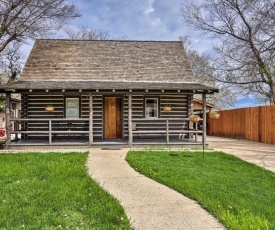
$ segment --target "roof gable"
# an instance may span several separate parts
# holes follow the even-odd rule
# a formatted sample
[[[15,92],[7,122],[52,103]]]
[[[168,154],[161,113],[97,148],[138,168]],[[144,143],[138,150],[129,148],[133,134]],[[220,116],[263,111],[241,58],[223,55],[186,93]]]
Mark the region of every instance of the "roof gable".
[[[20,78],[20,80],[89,80],[105,81],[107,80],[150,81],[193,82],[193,75],[182,44],[181,42],[138,41],[88,40],[84,41],[76,40],[37,40],[34,45]]]

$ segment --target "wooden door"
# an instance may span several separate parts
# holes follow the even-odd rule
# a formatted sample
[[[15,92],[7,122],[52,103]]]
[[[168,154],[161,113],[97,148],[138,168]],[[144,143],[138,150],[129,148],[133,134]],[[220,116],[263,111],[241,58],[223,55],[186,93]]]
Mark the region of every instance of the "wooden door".
[[[104,113],[105,111],[104,119],[105,123],[104,127],[105,129],[104,131],[105,135],[105,139],[114,139],[121,138],[121,128],[122,130],[121,123],[121,98],[117,97],[105,97],[105,108]]]

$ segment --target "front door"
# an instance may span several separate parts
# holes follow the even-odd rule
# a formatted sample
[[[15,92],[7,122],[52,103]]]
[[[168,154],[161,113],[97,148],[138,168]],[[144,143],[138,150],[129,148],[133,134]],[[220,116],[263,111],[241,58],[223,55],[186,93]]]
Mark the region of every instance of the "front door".
[[[104,127],[105,139],[116,139],[121,138],[121,133],[122,135],[121,128],[121,98],[117,97],[105,97],[105,110],[104,108],[105,113],[104,117],[105,123]]]

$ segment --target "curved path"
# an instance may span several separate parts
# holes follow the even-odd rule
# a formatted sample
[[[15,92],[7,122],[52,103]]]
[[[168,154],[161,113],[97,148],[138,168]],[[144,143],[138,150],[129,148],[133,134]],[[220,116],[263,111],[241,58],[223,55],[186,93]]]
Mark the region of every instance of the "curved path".
[[[91,149],[87,164],[90,176],[97,181],[104,189],[117,198],[125,210],[127,215],[131,222],[134,229],[140,229],[144,230],[149,229],[167,229],[171,230],[176,229],[193,230],[221,229],[225,229],[217,220],[203,209],[194,201],[165,186],[154,181],[144,176],[133,170],[125,160],[128,149],[116,150],[109,150]]]

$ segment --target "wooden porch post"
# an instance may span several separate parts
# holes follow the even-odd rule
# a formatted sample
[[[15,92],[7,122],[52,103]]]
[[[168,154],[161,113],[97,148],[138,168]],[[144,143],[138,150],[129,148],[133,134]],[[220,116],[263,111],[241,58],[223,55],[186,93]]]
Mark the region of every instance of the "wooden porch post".
[[[5,115],[6,119],[6,136],[7,134],[6,147],[8,147],[11,143],[11,136],[10,129],[11,125],[10,118],[10,108],[11,94],[12,93],[8,92],[6,94],[6,111]]]
[[[132,93],[129,93],[128,102],[128,132],[129,142],[129,146],[132,147],[133,138],[132,127]]]
[[[187,105],[188,111],[187,116],[188,118],[191,114],[192,111],[193,113],[193,95],[191,96],[192,95],[188,95],[187,100]],[[188,121],[187,126],[188,130],[193,130],[193,123],[190,121]],[[192,139],[193,137],[193,133],[189,133],[188,136],[189,139]]]
[[[52,120],[49,120],[49,145],[53,144],[52,143]]]
[[[93,97],[91,93],[89,96],[89,145],[90,147],[93,143]]]
[[[169,144],[169,119],[166,119],[166,143]]]
[[[206,140],[206,94],[203,94],[203,141],[202,139],[203,144],[203,148],[205,148]]]

